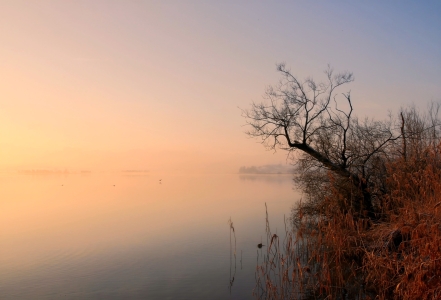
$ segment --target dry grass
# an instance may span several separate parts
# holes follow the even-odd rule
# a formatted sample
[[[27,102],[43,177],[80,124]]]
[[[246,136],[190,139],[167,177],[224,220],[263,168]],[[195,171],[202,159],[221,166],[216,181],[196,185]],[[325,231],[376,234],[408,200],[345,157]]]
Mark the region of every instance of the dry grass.
[[[263,262],[258,263],[256,273],[256,287],[253,294],[259,299],[441,299],[441,147],[429,147],[415,155],[389,162],[386,179],[388,190],[375,201],[376,219],[366,217],[366,213],[341,204],[347,202],[348,194],[330,174],[327,195],[315,209],[319,211],[312,218],[310,214],[303,214],[304,205],[300,204],[294,211],[294,229],[287,229],[284,238],[270,232],[267,220],[268,244]]]

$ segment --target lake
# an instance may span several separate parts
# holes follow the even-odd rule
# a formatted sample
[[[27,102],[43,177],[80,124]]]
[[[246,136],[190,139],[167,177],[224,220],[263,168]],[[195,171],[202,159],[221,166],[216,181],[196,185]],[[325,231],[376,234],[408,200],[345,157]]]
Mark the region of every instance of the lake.
[[[285,232],[284,215],[288,219],[291,208],[301,197],[292,184],[292,175],[180,175],[127,172],[121,173],[59,174],[0,174],[0,299],[253,299],[252,292],[255,285],[255,271],[258,257],[265,248],[257,249],[257,243],[266,242],[265,203],[267,204],[271,231],[279,234]],[[230,236],[230,217],[235,228],[236,246],[236,258],[234,258],[234,235]]]

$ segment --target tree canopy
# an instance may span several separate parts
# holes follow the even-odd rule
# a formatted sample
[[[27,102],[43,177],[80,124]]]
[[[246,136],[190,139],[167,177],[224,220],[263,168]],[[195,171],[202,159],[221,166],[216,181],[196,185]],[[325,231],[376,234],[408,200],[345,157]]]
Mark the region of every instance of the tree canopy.
[[[438,299],[441,294],[441,150],[440,120],[438,116],[440,104],[431,102],[425,112],[414,106],[402,108],[395,117],[391,115],[386,120],[360,119],[354,114],[354,105],[349,92],[340,90],[355,79],[350,72],[335,73],[329,66],[325,73],[325,82],[317,82],[311,78],[300,80],[282,63],[276,68],[282,76],[277,85],[268,88],[262,102],[252,103],[250,109],[241,111],[249,126],[247,134],[260,139],[267,148],[273,150],[286,150],[297,165],[295,180],[305,197],[292,208],[292,229],[287,231],[284,239],[270,232],[267,224],[268,245],[265,260],[257,267],[255,295],[260,299]]]
[[[423,136],[436,140],[439,136],[437,115],[440,105],[432,105],[428,116],[421,116],[414,107],[401,112],[401,118],[395,119],[391,116],[388,120],[378,121],[366,118],[360,121],[355,115],[350,91],[340,92],[341,88],[355,79],[351,72],[336,72],[329,66],[324,72],[326,80],[320,83],[311,78],[301,80],[290,72],[285,64],[278,64],[277,71],[282,75],[278,85],[268,87],[263,102],[252,102],[250,109],[242,110],[242,114],[250,128],[247,132],[249,136],[260,138],[265,147],[272,150],[282,149],[292,153],[299,150],[302,154],[298,160],[301,166],[300,171],[305,175],[303,179],[309,178],[306,174],[319,173],[325,169],[332,172],[340,178],[345,178],[361,191],[362,205],[358,208],[366,211],[373,218],[374,206],[373,199],[378,194],[384,193],[387,188],[384,183],[385,163],[399,156],[407,155],[408,148],[407,144]],[[355,199],[350,205],[358,205]]]

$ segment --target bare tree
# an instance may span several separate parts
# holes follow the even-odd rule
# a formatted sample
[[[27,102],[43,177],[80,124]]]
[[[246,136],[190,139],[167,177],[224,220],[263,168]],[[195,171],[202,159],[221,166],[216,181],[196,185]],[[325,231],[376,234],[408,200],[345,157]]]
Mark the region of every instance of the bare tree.
[[[317,82],[311,78],[300,80],[291,73],[283,63],[277,67],[282,79],[276,86],[269,87],[261,103],[252,103],[250,108],[241,111],[249,126],[248,135],[259,139],[270,150],[284,149],[296,163],[298,172],[294,178],[306,197],[292,209],[292,223],[297,230],[290,232],[286,255],[279,255],[277,248],[267,253],[277,253],[280,259],[267,259],[270,263],[257,270],[262,272],[263,280],[268,295],[274,291],[298,296],[299,290],[310,290],[314,298],[341,298],[361,296],[360,291],[364,289],[365,296],[390,298],[389,294],[402,296],[397,291],[408,283],[408,274],[414,274],[415,267],[406,267],[407,261],[399,260],[404,266],[398,268],[385,266],[395,266],[398,262],[395,258],[403,253],[415,253],[415,257],[423,256],[416,249],[421,240],[419,228],[427,228],[432,221],[438,229],[438,220],[430,211],[439,206],[439,179],[441,139],[440,104],[430,103],[426,113],[421,113],[414,105],[401,109],[397,119],[390,114],[387,120],[358,119],[355,115],[350,92],[340,92],[341,87],[354,81],[350,72],[336,73],[329,67],[325,72],[325,82]],[[292,261],[290,272],[298,278],[286,281],[272,278],[270,273],[277,268],[289,267],[291,257]],[[395,275],[386,275],[380,288],[378,277],[389,272]],[[421,276],[420,286],[426,287],[427,278]],[[428,249],[429,241],[420,249]],[[433,269],[438,270],[433,259]],[[400,217],[406,218],[404,225]]]
[[[291,152],[300,150],[304,155],[300,158],[303,162],[303,170],[306,174],[324,169],[331,171],[337,176],[349,182],[361,192],[362,196],[361,206],[354,202],[360,201],[352,199],[354,207],[367,211],[370,217],[374,216],[372,198],[374,191],[381,190],[378,170],[382,168],[390,153],[386,150],[401,137],[400,130],[395,128],[392,120],[381,122],[366,119],[360,122],[354,115],[350,93],[336,93],[340,87],[353,81],[353,74],[349,72],[336,73],[329,67],[325,72],[326,82],[317,82],[311,78],[300,80],[290,72],[284,64],[278,64],[277,69],[282,76],[280,83],[267,89],[263,103],[252,103],[250,109],[241,111],[251,129],[246,133],[250,136],[261,138],[262,143],[269,149],[275,150],[282,149]]]

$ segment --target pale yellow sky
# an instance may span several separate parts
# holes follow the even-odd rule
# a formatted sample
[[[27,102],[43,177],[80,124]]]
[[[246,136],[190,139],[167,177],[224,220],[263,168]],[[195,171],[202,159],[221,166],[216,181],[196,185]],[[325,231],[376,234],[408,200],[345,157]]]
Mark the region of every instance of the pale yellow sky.
[[[337,70],[352,70],[357,80],[350,86],[357,114],[384,117],[389,109],[395,110],[402,105],[440,99],[441,65],[439,3],[426,7],[377,2],[352,4],[302,1],[270,3],[265,2],[169,1],[165,3],[157,1],[14,1],[0,1],[0,170],[57,169],[104,171],[136,169],[164,172],[236,172],[242,166],[285,163],[285,152],[267,152],[257,141],[247,138],[239,107],[247,108],[252,101],[260,101],[266,86],[277,82],[276,63],[285,61],[298,76],[318,78],[329,62]]]

